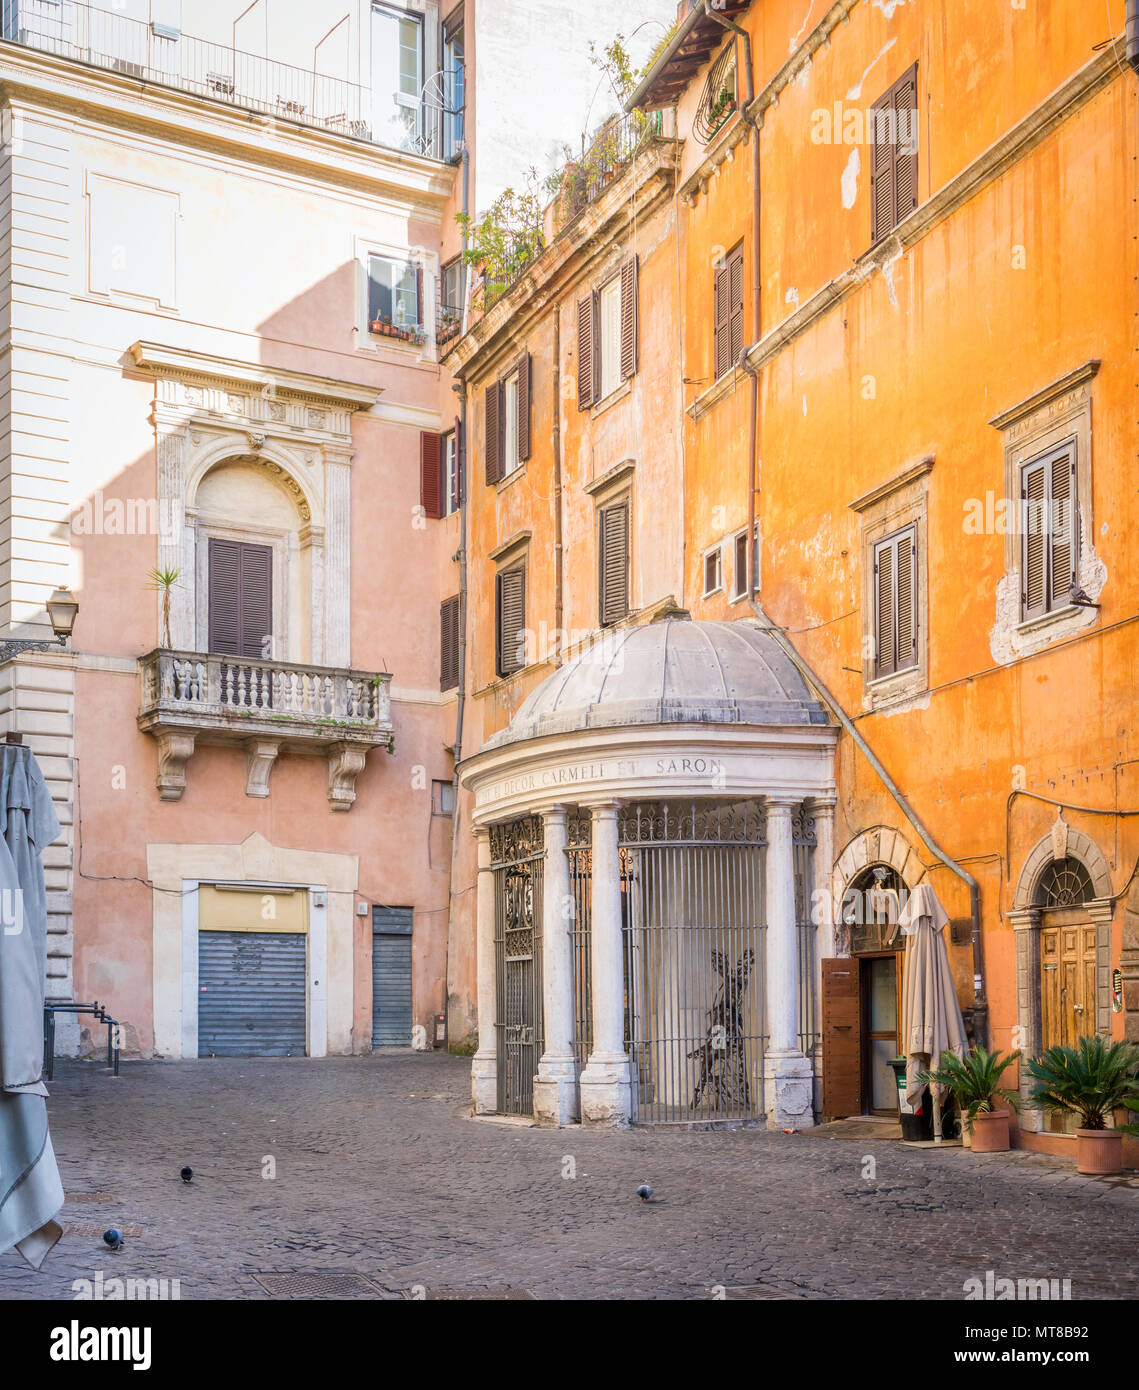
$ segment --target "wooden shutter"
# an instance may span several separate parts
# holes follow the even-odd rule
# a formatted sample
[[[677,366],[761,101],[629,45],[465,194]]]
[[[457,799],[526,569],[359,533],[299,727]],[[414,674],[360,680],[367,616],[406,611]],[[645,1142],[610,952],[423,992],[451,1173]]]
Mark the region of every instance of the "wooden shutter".
[[[441,501],[442,493],[442,437],[436,432],[421,431],[420,503],[427,518],[439,519],[442,513]]]
[[[743,251],[742,247],[735,251],[729,259],[727,283],[729,298],[728,348],[729,367],[738,361],[743,347]]]
[[[714,375],[717,379],[725,373],[730,365],[730,259],[715,270],[714,278],[714,329],[713,338],[714,360]]]
[[[603,626],[622,620],[629,613],[629,504],[627,499],[600,510],[599,518],[599,620]]]
[[[861,1020],[860,969],[858,959],[848,958],[822,959],[822,1040],[823,1048],[822,1107],[824,1121],[862,1113],[861,1082],[862,1041]]]
[[[496,649],[497,671],[500,676],[507,676],[523,667],[522,639],[525,626],[525,570],[521,565],[498,573],[496,577]]]
[[[485,393],[485,438],[484,443],[485,475],[487,486],[497,485],[501,475],[502,436],[500,417],[501,389],[500,383],[496,381],[487,387]]]
[[[577,316],[577,360],[578,382],[578,409],[583,410],[592,406],[597,396],[597,373],[599,366],[599,355],[596,350],[596,337],[598,325],[597,298],[596,293],[591,293],[578,301]]]
[[[459,624],[460,602],[459,597],[455,596],[444,601],[440,609],[441,644],[440,685],[441,691],[447,691],[456,687],[459,683]]]
[[[518,455],[519,462],[524,462],[529,459],[531,452],[531,381],[532,377],[531,356],[528,352],[523,352],[517,360],[516,367],[518,378],[517,405],[517,421]]]
[[[871,108],[871,181],[872,241],[876,241],[887,234],[896,224],[894,192],[894,154],[896,146],[889,139],[894,109],[892,89]]]
[[[621,269],[621,379],[627,380],[634,376],[637,370],[638,340],[638,258],[635,254],[626,259]]]
[[[272,630],[272,597],[271,593],[272,547],[211,538],[209,545],[209,650],[222,654],[258,658],[269,655]]]
[[[918,206],[918,171],[917,68],[916,63],[908,73],[895,84],[893,95],[893,105],[897,118],[898,141],[894,148],[894,226]]]
[[[1021,530],[1022,540],[1021,603],[1022,618],[1026,619],[1046,613],[1048,606],[1047,555],[1047,470],[1044,461],[1023,467],[1021,477]]]
[[[896,669],[904,669],[916,664],[917,646],[917,575],[916,535],[912,528],[899,535],[895,543],[895,580],[896,646],[895,651]]]
[[[1075,450],[1066,449],[1052,457],[1049,477],[1050,493],[1048,515],[1049,584],[1051,607],[1058,608],[1067,605],[1069,591],[1076,582],[1077,556]]]
[[[889,540],[876,544],[874,556],[874,672],[876,677],[890,674],[897,669],[894,625],[895,601],[894,544]]]

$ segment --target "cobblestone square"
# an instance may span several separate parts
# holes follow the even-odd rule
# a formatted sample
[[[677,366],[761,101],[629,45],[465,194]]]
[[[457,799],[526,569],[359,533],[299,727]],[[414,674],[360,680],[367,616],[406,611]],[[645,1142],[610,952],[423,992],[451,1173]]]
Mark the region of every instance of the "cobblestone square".
[[[49,1105],[53,1137],[68,1198],[62,1218],[69,1230],[37,1275],[11,1251],[0,1258],[0,1299],[71,1299],[74,1281],[111,1277],[178,1280],[181,1299],[532,1297],[540,1299],[879,1298],[960,1299],[970,1277],[1071,1279],[1072,1298],[1127,1299],[1139,1295],[1133,1252],[1139,1174],[1103,1179],[1079,1177],[1070,1163],[1024,1152],[982,1156],[953,1147],[934,1152],[844,1130],[807,1136],[738,1131],[549,1129],[469,1118],[469,1060],[440,1054],[382,1053],[367,1058],[126,1063],[118,1081],[94,1064],[59,1063]],[[126,1234],[121,1254],[106,1252],[100,1233],[112,1225]],[[635,1197],[642,1181],[655,1189],[648,1204]],[[185,1163],[195,1170],[190,1186],[178,1176]]]

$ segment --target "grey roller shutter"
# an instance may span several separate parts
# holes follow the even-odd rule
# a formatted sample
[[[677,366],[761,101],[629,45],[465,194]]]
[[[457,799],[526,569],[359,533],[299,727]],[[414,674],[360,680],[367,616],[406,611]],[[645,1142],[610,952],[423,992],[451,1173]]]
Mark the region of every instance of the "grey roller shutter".
[[[205,931],[199,933],[198,1051],[200,1056],[304,1056],[306,1051],[306,935],[300,933],[223,932]]]
[[[412,939],[413,909],[375,906],[373,910],[373,1006],[372,1047],[397,1046],[410,1046],[412,1038]]]

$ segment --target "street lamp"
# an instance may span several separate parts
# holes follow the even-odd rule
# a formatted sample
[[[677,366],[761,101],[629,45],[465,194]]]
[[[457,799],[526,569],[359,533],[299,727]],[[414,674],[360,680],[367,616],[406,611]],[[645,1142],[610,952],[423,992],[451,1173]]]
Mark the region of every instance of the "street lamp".
[[[45,604],[57,643],[61,646],[65,645],[72,632],[79,604],[69,589],[61,587],[55,590]],[[0,664],[23,652],[52,650],[53,645],[51,641],[32,639],[8,639],[0,641]]]

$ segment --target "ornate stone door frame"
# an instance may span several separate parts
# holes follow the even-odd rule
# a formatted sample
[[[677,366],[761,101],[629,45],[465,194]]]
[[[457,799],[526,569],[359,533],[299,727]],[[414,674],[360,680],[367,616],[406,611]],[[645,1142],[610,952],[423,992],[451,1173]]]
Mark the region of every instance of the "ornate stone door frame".
[[[1016,937],[1017,1035],[1013,1044],[1027,1057],[1034,1057],[1041,1051],[1042,1025],[1040,931],[1044,910],[1035,903],[1037,884],[1054,856],[1054,841],[1051,833],[1040,840],[1029,855],[1020,874],[1009,917]],[[1107,861],[1091,837],[1075,828],[1067,829],[1067,855],[1080,861],[1090,876],[1097,897],[1082,907],[1096,927],[1095,1006],[1095,1032],[1103,1037],[1111,1034],[1111,938],[1113,911],[1112,884]],[[1042,1113],[1025,1106],[1017,1123],[1027,1131],[1040,1132],[1042,1125]],[[1026,1100],[1031,1088],[1031,1082],[1022,1066],[1020,1090]]]

